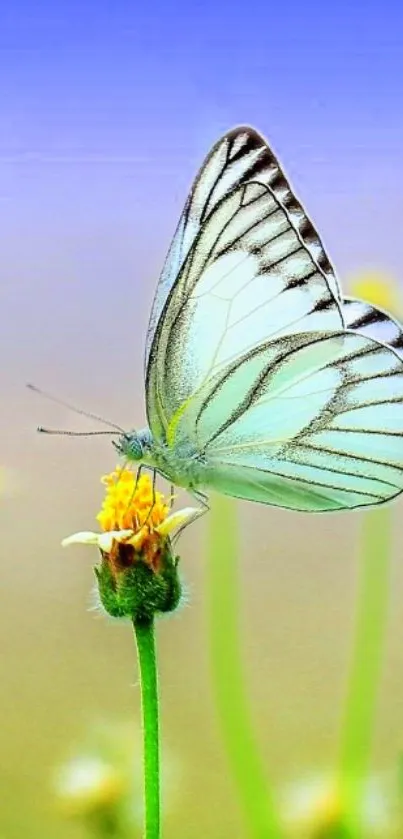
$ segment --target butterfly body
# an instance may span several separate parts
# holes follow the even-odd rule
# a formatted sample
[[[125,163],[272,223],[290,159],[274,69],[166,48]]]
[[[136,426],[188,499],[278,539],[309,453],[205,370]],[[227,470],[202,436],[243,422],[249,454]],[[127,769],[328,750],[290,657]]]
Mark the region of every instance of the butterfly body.
[[[117,446],[125,457],[156,469],[173,483],[191,490],[206,489],[286,508],[311,512],[349,509],[381,503],[403,492],[403,329],[390,315],[364,302],[344,297],[318,234],[294,195],[278,161],[264,139],[253,128],[241,127],[230,131],[215,144],[196,178],[183,211],[157,287],[147,335],[145,365],[146,405],[149,429],[124,435]]]
[[[173,451],[165,444],[161,445],[155,442],[149,429],[143,429],[139,431],[134,430],[121,436],[115,446],[119,453],[129,461],[144,465],[156,470],[170,482],[193,491],[203,487],[205,483],[205,463],[199,452],[185,444],[177,450]]]

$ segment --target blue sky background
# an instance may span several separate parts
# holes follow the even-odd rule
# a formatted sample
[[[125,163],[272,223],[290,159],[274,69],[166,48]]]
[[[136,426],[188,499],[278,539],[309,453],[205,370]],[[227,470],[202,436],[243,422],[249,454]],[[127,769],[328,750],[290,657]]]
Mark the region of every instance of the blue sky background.
[[[327,5],[316,3],[170,3],[43,2],[16,1],[0,11],[0,195],[1,299],[7,335],[16,316],[24,336],[12,352],[22,360],[21,375],[32,378],[44,364],[51,345],[53,359],[75,378],[78,359],[90,342],[109,376],[121,360],[103,357],[105,316],[114,323],[115,344],[126,334],[124,353],[139,359],[153,289],[190,183],[210,146],[224,130],[238,123],[253,123],[275,148],[299,195],[316,224],[342,277],[367,266],[392,271],[398,279],[403,273],[403,166],[403,93],[402,8],[397,4],[380,3]]]

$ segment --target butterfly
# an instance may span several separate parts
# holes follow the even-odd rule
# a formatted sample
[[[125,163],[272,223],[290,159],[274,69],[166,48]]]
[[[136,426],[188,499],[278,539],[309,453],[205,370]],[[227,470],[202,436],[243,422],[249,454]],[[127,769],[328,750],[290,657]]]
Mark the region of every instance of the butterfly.
[[[238,127],[225,134],[212,148],[195,180],[181,216],[156,291],[148,327],[145,356],[145,387],[148,428],[123,434],[114,445],[126,459],[150,466],[171,482],[203,498],[210,491],[299,511],[334,511],[378,504],[394,497],[403,490],[403,329],[390,315],[362,301],[344,296],[317,232],[294,195],[280,165],[264,139],[251,127]]]

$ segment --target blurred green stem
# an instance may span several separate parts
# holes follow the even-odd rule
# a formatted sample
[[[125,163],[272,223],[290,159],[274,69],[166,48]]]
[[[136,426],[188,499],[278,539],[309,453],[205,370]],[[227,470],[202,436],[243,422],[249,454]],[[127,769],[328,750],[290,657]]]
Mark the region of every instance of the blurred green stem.
[[[247,679],[242,667],[241,652],[243,645],[239,626],[240,610],[240,583],[238,573],[238,531],[235,503],[224,497],[215,497],[213,501],[210,516],[208,555],[208,577],[210,643],[213,678],[213,683],[224,742],[248,825],[251,839],[279,839],[281,833],[277,815],[258,749],[251,722],[250,710],[245,690]]]
[[[160,770],[159,747],[159,715],[158,686],[154,626],[154,621],[134,623],[134,629],[138,654],[141,688],[143,736],[144,787],[145,803],[145,828],[144,839],[160,839]]]
[[[393,510],[390,506],[383,506],[364,515],[361,540],[360,563],[360,574],[353,655],[349,680],[342,736],[340,766],[340,779],[343,807],[349,836],[355,839],[361,836],[361,818],[363,793],[368,774],[378,688],[387,623],[390,573],[391,539],[391,526]]]

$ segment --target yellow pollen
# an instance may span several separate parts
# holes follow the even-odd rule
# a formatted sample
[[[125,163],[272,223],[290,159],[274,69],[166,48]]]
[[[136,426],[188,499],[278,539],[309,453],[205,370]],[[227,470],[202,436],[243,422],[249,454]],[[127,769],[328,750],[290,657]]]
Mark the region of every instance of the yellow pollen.
[[[101,480],[106,488],[106,493],[101,510],[97,515],[97,519],[103,531],[131,529],[136,533],[143,531],[142,535],[146,536],[167,517],[169,510],[168,505],[164,503],[164,496],[159,492],[153,490],[152,482],[149,475],[145,473],[137,480],[133,472],[123,467],[117,466],[115,471],[105,476]]]

